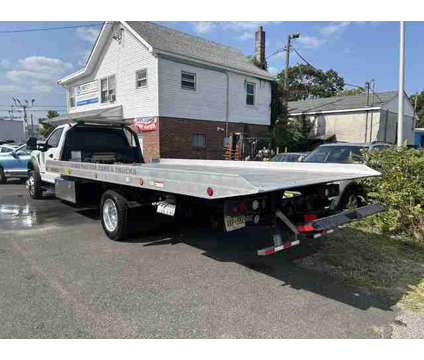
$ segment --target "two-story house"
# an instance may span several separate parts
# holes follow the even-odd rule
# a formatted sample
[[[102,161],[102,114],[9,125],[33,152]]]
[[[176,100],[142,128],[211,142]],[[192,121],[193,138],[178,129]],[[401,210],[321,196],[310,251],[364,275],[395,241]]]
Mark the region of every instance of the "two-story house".
[[[63,118],[84,119],[97,118],[134,120],[134,127],[140,134],[145,159],[150,160],[158,157],[219,159],[223,157],[224,138],[235,131],[251,137],[262,137],[267,135],[270,122],[271,82],[273,78],[265,69],[265,34],[261,26],[256,32],[254,61],[249,61],[239,50],[150,22],[105,22],[84,68],[57,81],[66,88],[68,112]]]

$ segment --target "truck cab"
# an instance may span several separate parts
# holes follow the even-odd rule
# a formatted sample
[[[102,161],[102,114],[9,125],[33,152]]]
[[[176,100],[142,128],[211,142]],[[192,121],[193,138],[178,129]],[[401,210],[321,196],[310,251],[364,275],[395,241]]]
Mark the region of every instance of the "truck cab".
[[[31,159],[29,163],[29,177],[27,185],[32,195],[31,187],[36,187],[38,193],[42,187],[55,184],[58,174],[49,170],[46,164],[48,160],[57,160],[104,163],[108,164],[117,163],[142,163],[144,162],[137,136],[131,129],[122,125],[107,125],[76,123],[57,126],[44,142],[38,142],[34,139],[28,140],[28,147],[34,149],[31,153]]]

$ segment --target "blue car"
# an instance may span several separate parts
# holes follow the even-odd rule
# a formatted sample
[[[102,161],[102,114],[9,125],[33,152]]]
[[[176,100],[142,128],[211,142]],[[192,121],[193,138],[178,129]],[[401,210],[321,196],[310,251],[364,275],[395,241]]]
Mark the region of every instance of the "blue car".
[[[14,149],[9,152],[0,152],[0,184],[6,183],[8,178],[19,178],[23,179],[27,178],[28,172],[28,163],[30,159],[30,151],[27,150],[26,145],[23,145]]]

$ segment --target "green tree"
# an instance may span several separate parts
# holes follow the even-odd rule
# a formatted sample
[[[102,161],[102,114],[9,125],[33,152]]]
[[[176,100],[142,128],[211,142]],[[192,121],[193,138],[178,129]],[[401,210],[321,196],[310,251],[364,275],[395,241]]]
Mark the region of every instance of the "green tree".
[[[338,93],[338,95],[343,96],[352,96],[361,94],[365,92],[365,88],[361,87],[356,87],[358,88],[347,89],[342,91]]]
[[[39,134],[45,138],[52,132],[55,127],[55,126],[46,123],[46,120],[59,116],[58,112],[54,110],[48,110],[46,118],[40,118],[39,120],[39,124],[36,130]]]
[[[298,64],[288,69],[288,85],[289,93],[288,100],[291,101],[303,100],[309,98],[319,98],[335,96],[344,89],[345,84],[344,80],[335,70],[331,69],[327,71],[315,68],[309,65],[302,64]],[[285,69],[277,75],[277,83],[282,87],[284,83]]]
[[[277,76],[276,81],[272,84],[271,111],[271,120],[273,139],[273,145],[281,150],[297,151],[306,150],[310,125],[304,118],[302,121],[289,121],[288,116],[288,110],[284,103],[286,96],[284,88],[284,81],[285,71],[281,71]],[[343,91],[345,83],[343,78],[335,71],[331,69],[327,71],[314,68],[309,65],[298,64],[288,69],[288,77],[289,101],[303,100],[312,97],[318,98],[334,96]]]
[[[420,92],[415,94],[411,96],[411,102],[414,107],[415,105],[415,101],[417,105],[416,110],[416,115],[417,113],[419,119],[416,126],[419,127],[424,127],[424,90]]]

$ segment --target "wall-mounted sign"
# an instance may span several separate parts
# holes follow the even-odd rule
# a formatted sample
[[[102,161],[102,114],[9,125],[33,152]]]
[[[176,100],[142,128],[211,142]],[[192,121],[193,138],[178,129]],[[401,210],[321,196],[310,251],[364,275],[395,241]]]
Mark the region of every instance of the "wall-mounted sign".
[[[80,106],[97,103],[99,102],[99,87],[98,82],[99,81],[95,80],[87,83],[85,83],[75,87],[76,105]]]
[[[131,127],[132,129],[138,133],[153,131],[155,131],[159,129],[159,123],[157,118],[151,117],[138,117],[136,118],[135,118]]]

